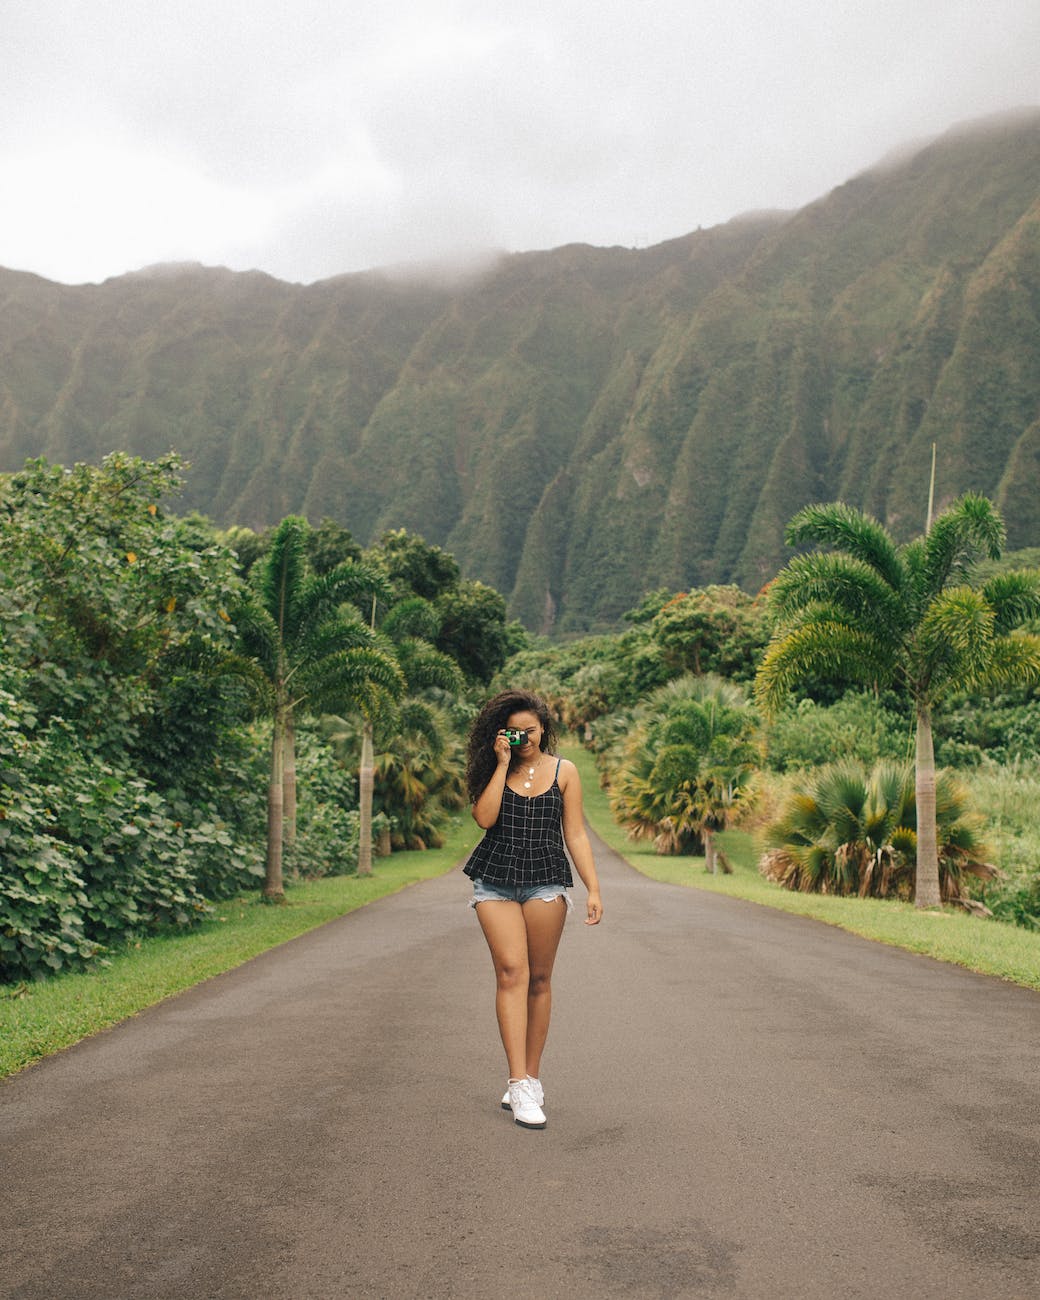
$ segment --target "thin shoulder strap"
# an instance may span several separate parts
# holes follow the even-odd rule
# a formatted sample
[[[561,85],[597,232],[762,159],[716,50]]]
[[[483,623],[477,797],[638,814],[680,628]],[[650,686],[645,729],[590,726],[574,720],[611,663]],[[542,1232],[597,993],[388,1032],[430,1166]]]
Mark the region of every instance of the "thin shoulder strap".
[[[558,756],[554,780],[558,780],[560,766],[562,759]]]

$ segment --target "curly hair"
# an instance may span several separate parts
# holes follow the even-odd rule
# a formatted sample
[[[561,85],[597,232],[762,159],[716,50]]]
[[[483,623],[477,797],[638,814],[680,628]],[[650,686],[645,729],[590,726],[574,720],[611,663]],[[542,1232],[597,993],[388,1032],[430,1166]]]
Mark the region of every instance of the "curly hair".
[[[486,702],[471,727],[467,748],[466,784],[471,802],[475,802],[489,782],[497,766],[498,760],[493,747],[495,736],[504,728],[509,717],[517,712],[530,712],[536,715],[542,727],[540,746],[541,752],[554,753],[557,739],[554,725],[546,704],[540,697],[524,690],[506,690]]]

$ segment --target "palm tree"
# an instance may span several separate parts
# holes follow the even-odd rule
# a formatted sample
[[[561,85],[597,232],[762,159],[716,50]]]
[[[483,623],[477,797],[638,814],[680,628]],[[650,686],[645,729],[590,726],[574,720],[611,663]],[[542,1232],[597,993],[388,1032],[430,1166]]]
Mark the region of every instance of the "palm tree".
[[[257,593],[236,611],[235,619],[242,641],[256,665],[263,712],[272,720],[271,766],[268,793],[267,857],[263,895],[270,902],[284,901],[282,854],[287,819],[291,829],[295,821],[294,761],[291,748],[296,711],[314,712],[373,706],[377,696],[395,696],[404,685],[397,663],[374,644],[373,636],[348,601],[385,588],[384,579],[361,564],[347,561],[321,577],[311,572],[306,560],[307,522],[291,515],[276,528],[268,551],[260,564]]]
[[[894,684],[912,702],[916,725],[915,791],[918,827],[915,900],[918,907],[937,907],[941,902],[936,827],[936,780],[932,736],[932,712],[949,693],[1029,682],[1040,676],[1040,638],[1015,630],[1040,611],[1040,571],[1005,573],[979,586],[971,585],[972,568],[982,557],[999,558],[1004,540],[1004,524],[991,501],[968,493],[937,517],[925,536],[899,546],[876,519],[841,502],[807,507],[792,518],[785,535],[789,544],[813,543],[834,549],[797,555],[775,579],[769,593],[776,628],[756,678],[756,695],[767,714],[775,714],[794,686],[808,675],[876,686]]]
[[[650,838],[659,854],[681,853],[699,842],[705,850],[706,869],[715,872],[714,832],[726,826],[730,810],[740,796],[755,757],[751,739],[757,720],[739,689],[713,676],[686,677],[668,683],[649,696],[625,745],[625,759],[611,782],[611,805],[619,822],[627,826],[633,839]]]
[[[358,873],[361,877],[372,873],[372,833],[376,774],[385,782],[399,765],[397,776],[402,785],[403,809],[420,807],[429,793],[404,757],[412,752],[420,768],[425,766],[421,754],[431,754],[431,739],[428,733],[423,744],[424,724],[415,720],[430,717],[421,698],[423,692],[438,690],[456,693],[463,687],[463,675],[454,660],[431,644],[439,629],[440,620],[431,602],[416,595],[399,600],[386,612],[376,630],[376,603],[371,618],[376,644],[398,667],[406,695],[401,702],[378,694],[362,710],[359,782],[360,831]],[[350,740],[351,728],[343,718],[329,718],[327,731],[341,747]],[[376,742],[386,757],[377,767]],[[423,838],[417,831],[411,838],[416,843]],[[443,752],[434,745],[437,760]]]
[[[835,763],[805,775],[763,834],[767,850],[759,866],[764,875],[790,889],[866,897],[907,897],[913,889],[913,866],[917,847],[915,779],[910,764],[883,760],[870,771],[854,760]],[[936,816],[941,899],[960,902],[965,874],[992,880],[996,870],[983,860],[986,850],[981,840],[981,817],[970,810],[967,791],[946,772],[938,775]]]

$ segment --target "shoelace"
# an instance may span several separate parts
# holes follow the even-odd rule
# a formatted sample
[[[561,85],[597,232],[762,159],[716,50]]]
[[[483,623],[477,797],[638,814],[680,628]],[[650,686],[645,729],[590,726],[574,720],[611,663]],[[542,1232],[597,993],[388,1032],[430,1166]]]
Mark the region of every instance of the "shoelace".
[[[514,1111],[527,1105],[537,1105],[529,1079],[509,1082],[510,1103]]]

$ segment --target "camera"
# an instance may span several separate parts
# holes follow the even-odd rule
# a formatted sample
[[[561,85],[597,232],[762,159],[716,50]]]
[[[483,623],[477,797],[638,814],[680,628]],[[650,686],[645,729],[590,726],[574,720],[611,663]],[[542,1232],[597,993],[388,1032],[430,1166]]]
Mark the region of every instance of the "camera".
[[[507,729],[503,729],[503,733],[507,739],[510,747],[519,747],[525,744],[527,740],[527,731],[519,729]]]

